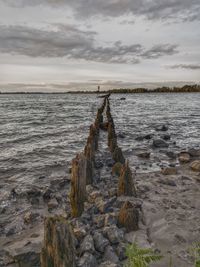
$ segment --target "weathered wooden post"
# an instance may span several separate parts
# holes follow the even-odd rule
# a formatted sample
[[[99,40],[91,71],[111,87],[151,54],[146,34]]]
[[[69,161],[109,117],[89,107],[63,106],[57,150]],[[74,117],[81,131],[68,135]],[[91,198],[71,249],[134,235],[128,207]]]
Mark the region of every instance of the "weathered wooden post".
[[[122,152],[121,148],[116,145],[116,146],[113,147],[114,151],[113,150],[112,156],[115,162],[119,162],[123,164],[125,163],[125,159]]]
[[[45,218],[44,225],[44,241],[40,257],[41,261],[41,267],[76,267],[75,258],[75,251],[74,238],[73,233],[70,226],[66,220],[66,219],[60,216],[53,217]]]
[[[136,190],[133,182],[133,178],[131,170],[129,166],[128,162],[127,160],[125,164],[122,168],[121,173],[119,178],[118,189],[118,196],[122,195],[131,196],[136,196]]]
[[[80,152],[72,161],[71,180],[71,190],[70,194],[71,208],[72,216],[75,217],[79,217],[82,213],[84,210],[84,202],[86,198],[86,158],[84,154]]]
[[[118,219],[118,226],[121,227],[125,227],[125,228],[127,232],[134,231],[138,230],[139,228],[138,223],[139,225],[139,212],[137,208],[132,205],[129,201],[126,201],[122,206],[119,212]]]

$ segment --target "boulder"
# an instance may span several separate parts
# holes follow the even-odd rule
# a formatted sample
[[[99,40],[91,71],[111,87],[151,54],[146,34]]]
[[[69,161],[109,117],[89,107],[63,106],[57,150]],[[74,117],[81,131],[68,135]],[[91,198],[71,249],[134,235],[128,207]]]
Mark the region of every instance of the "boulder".
[[[106,247],[107,245],[108,247],[109,243],[108,239],[107,239],[99,232],[95,232],[93,237],[94,241],[95,249],[100,252],[103,253]]]
[[[114,251],[112,247],[113,246],[107,246],[105,250],[103,258],[105,261],[108,260],[112,262],[113,263],[117,263],[119,262],[119,258],[118,257]]]
[[[57,198],[55,198],[51,199],[48,203],[48,209],[54,209],[58,207],[58,205],[59,205],[57,200],[55,199]]]
[[[153,147],[158,148],[168,147],[170,145],[164,141],[165,140],[159,139],[154,139],[153,142]]]
[[[77,266],[78,267],[95,267],[97,266],[97,262],[95,257],[90,253],[86,252],[79,260]]]
[[[85,236],[82,242],[80,247],[80,251],[81,255],[85,253],[86,252],[94,253],[93,252],[95,251],[94,247],[94,243],[93,238],[90,234],[86,236]]]
[[[196,160],[192,162],[190,166],[193,171],[200,172],[200,160]]]
[[[177,169],[174,167],[165,167],[167,168],[163,168],[161,171],[162,174],[165,175],[176,175],[177,173]]]
[[[139,226],[138,227],[139,219],[139,213],[138,209],[131,204],[131,202],[127,201],[122,205],[122,206],[119,213],[118,220],[118,226],[121,227],[125,227],[125,228],[127,232],[134,231],[138,230]]]
[[[199,149],[192,148],[188,150],[188,153],[191,155],[189,156],[196,157],[200,156],[200,149]]]
[[[141,151],[136,154],[136,155],[141,158],[150,158],[150,153],[151,155],[150,151]]]
[[[109,226],[104,228],[103,231],[104,235],[107,237],[111,244],[116,244],[120,243],[123,239],[124,235],[124,232],[115,225],[111,226]]]
[[[178,156],[178,158],[181,164],[182,163],[186,163],[190,162],[190,154],[186,152],[180,152]]]

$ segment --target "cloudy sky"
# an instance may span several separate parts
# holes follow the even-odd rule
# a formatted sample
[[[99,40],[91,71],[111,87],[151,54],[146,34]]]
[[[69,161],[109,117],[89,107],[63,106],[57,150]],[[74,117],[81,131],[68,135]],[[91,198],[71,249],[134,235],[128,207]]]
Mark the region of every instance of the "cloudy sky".
[[[200,82],[200,0],[0,0],[0,83],[19,90],[24,86],[32,91],[36,88],[47,90],[62,90],[67,88],[80,89],[95,89],[99,83],[106,88],[115,87],[132,87],[140,85],[152,86],[160,82],[169,84],[185,82]]]

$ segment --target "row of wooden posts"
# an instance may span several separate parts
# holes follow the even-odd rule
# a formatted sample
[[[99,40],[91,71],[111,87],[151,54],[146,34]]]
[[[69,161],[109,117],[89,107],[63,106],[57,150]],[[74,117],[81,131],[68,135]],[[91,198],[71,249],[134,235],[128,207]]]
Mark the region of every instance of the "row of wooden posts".
[[[102,105],[98,110],[94,123],[90,127],[89,135],[83,152],[79,154],[72,160],[71,179],[71,190],[70,194],[71,210],[72,217],[77,217],[81,215],[84,210],[84,202],[86,199],[86,184],[93,184],[95,156],[95,153],[98,149],[99,132],[102,127],[105,129],[105,125],[108,132],[108,146],[117,167],[117,169],[120,165],[120,171],[118,185],[118,195],[136,196],[136,191],[133,183],[132,174],[127,161],[125,161],[122,151],[118,145],[114,122],[110,110],[110,103],[108,97],[105,97]],[[41,262],[41,267],[76,267],[76,252],[74,240],[74,235],[71,226],[65,218],[61,216],[55,216],[51,217],[45,218],[44,225],[44,240],[40,258]],[[124,227],[129,231],[136,230],[138,229],[138,211],[133,209],[132,204],[127,200],[123,205],[119,213],[118,219],[118,223]],[[106,107],[106,112],[107,122],[103,123],[103,114]]]
[[[93,184],[94,170],[95,157],[95,153],[98,149],[98,145],[99,133],[102,126],[104,124],[104,129],[106,126],[108,133],[108,146],[113,158],[113,159],[120,169],[120,173],[118,187],[118,195],[136,196],[136,192],[132,177],[132,173],[129,167],[128,161],[125,161],[122,151],[117,142],[117,135],[115,131],[115,126],[113,118],[111,114],[109,97],[105,97],[101,106],[98,110],[94,123],[90,125],[89,136],[88,136],[86,145],[83,152],[78,154],[72,161],[71,178],[71,190],[70,195],[71,209],[71,213],[73,217],[79,217],[84,210],[84,202],[86,199],[86,185]],[[103,113],[106,108],[106,112],[107,122],[103,123]]]

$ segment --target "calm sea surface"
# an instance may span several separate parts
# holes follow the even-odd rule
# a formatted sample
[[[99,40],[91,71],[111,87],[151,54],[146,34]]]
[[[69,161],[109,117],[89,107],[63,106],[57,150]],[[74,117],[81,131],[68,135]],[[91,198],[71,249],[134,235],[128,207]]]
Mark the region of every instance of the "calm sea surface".
[[[102,100],[95,95],[45,94],[11,95],[0,95],[0,181],[17,184],[23,184],[30,183],[42,176],[49,177],[53,175],[59,175],[59,170],[68,166],[71,160],[77,152],[83,149],[88,133],[88,127],[94,119],[96,111]],[[186,94],[141,94],[125,95],[126,100],[119,100],[124,95],[115,95],[111,96],[112,113],[116,124],[116,131],[124,134],[125,138],[119,140],[120,145],[133,164],[138,162],[133,152],[144,147],[150,149],[152,140],[140,141],[135,140],[136,136],[152,133],[155,138],[160,138],[163,133],[155,131],[155,126],[165,124],[170,128],[168,132],[171,136],[170,149],[174,151],[190,147],[196,147],[200,145],[200,94]]]

